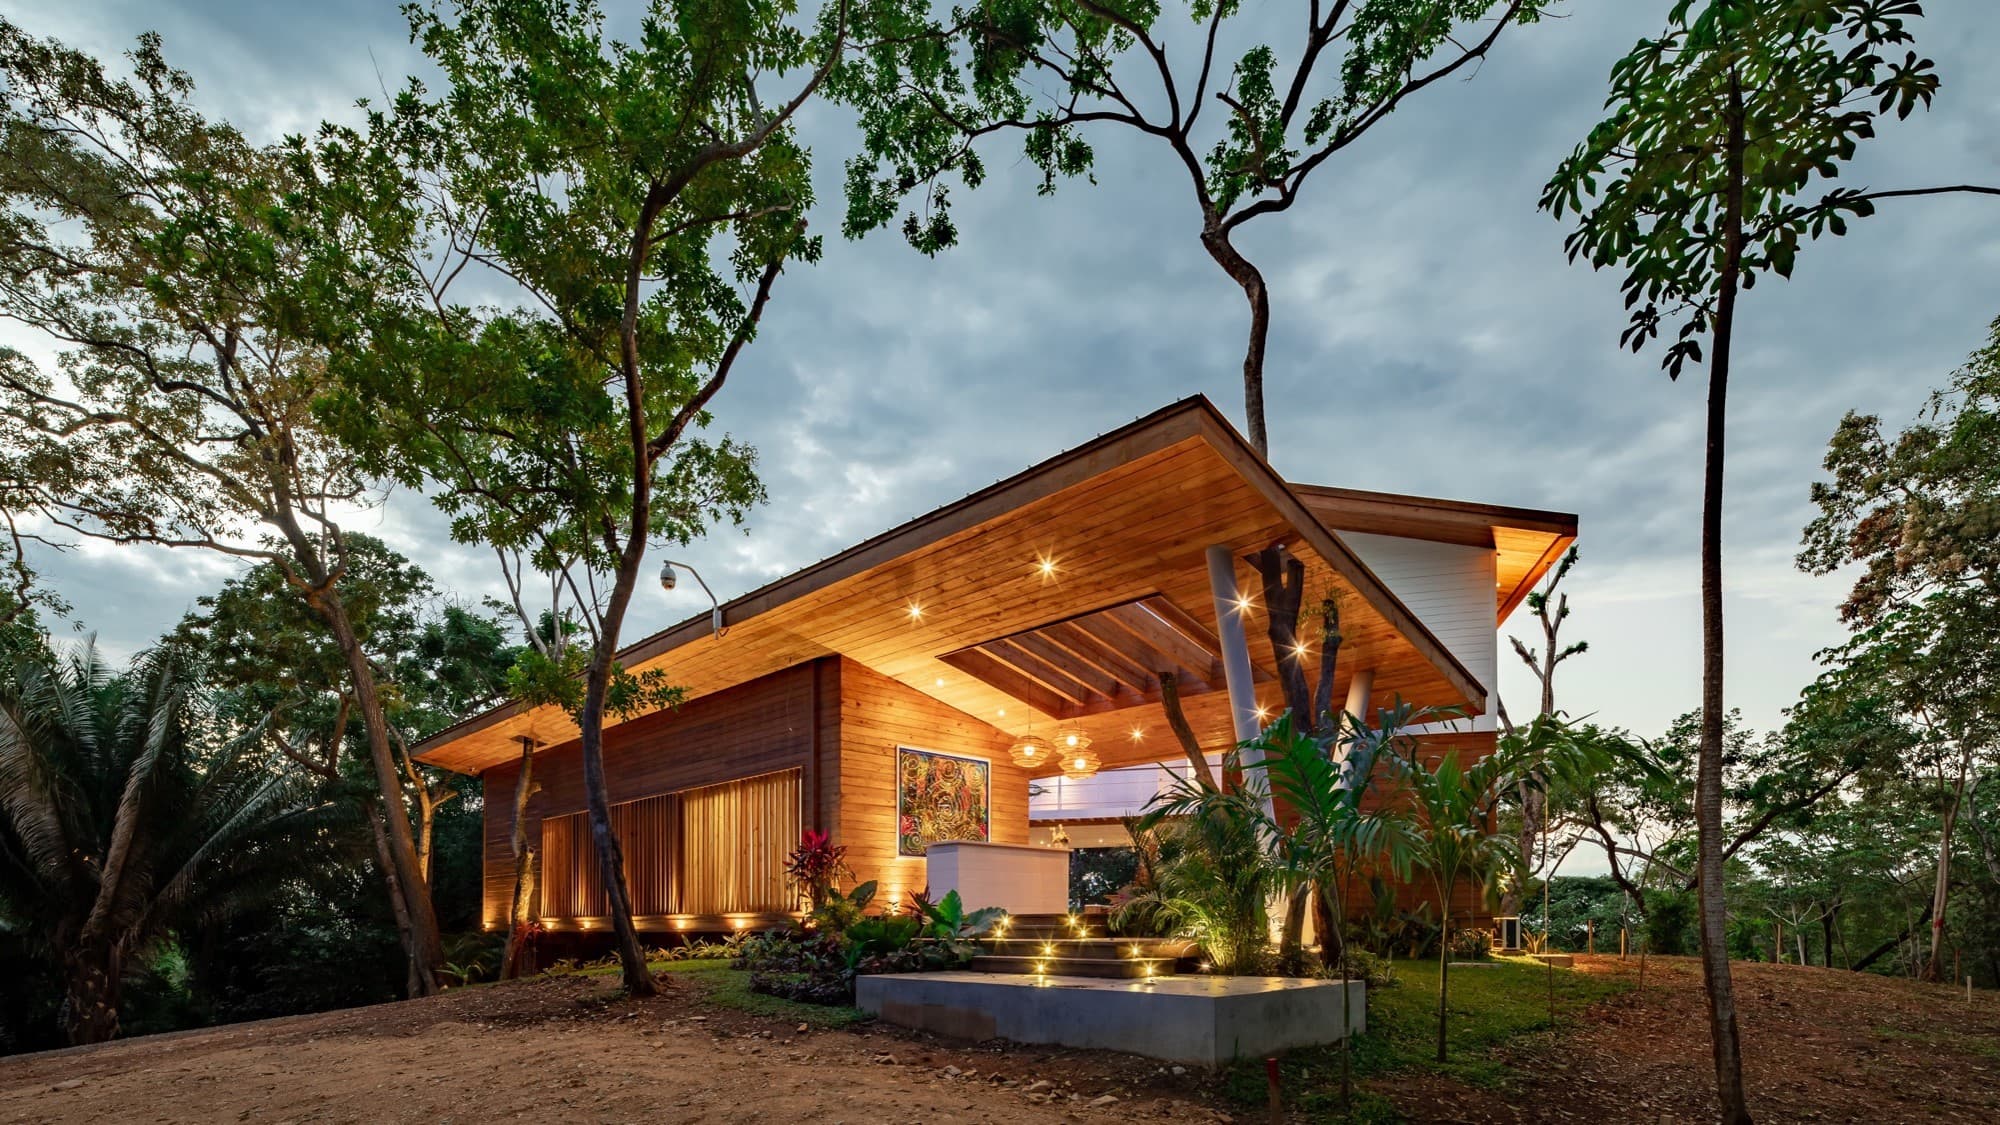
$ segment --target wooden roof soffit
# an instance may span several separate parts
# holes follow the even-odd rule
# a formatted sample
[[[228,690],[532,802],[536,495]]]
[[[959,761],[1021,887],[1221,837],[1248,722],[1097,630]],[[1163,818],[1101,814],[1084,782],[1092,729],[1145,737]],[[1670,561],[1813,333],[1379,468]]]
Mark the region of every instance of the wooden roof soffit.
[[[1364,599],[1433,665],[1475,714],[1484,711],[1488,702],[1486,689],[1476,678],[1359,557],[1308,509],[1295,492],[1218,414],[1202,419],[1212,431],[1211,442],[1290,525],[1301,541],[1358,591]]]
[[[1161,594],[1154,594],[976,644],[938,657],[942,661],[1056,720],[1070,719],[1160,702],[1160,672],[1173,672],[1178,678],[1183,696],[1218,690],[1223,684],[1221,644],[1209,628]],[[1275,678],[1258,664],[1253,667],[1260,683]]]

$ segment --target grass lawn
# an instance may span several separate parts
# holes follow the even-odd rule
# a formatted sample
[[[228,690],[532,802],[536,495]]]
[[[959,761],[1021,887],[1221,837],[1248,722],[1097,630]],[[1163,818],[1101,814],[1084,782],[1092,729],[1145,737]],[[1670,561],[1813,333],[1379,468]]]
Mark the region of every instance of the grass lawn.
[[[1474,1085],[1499,1086],[1514,1073],[1492,1056],[1493,1049],[1519,1037],[1550,1028],[1547,966],[1527,959],[1497,959],[1490,963],[1452,966],[1447,1062],[1436,1062],[1438,968],[1435,962],[1398,962],[1395,969],[1399,987],[1369,990],[1367,1033],[1355,1040],[1351,1063],[1356,1080],[1406,1072],[1441,1074]],[[1281,1084],[1286,1104],[1317,1114],[1335,1115],[1338,1109],[1341,1059],[1338,1046],[1294,1051],[1281,1058]],[[1630,987],[1621,981],[1554,970],[1557,1021],[1594,1002]],[[1249,1107],[1267,1104],[1267,1081],[1262,1060],[1250,1060],[1233,1066],[1226,1076],[1230,1098]],[[1356,1090],[1352,1120],[1385,1121],[1398,1119],[1385,1099]]]
[[[811,1004],[753,992],[749,988],[750,972],[730,969],[726,959],[651,962],[652,969],[671,973],[695,987],[706,1002],[754,1015],[804,1023],[816,1029],[845,1027],[873,1018],[854,1007]]]

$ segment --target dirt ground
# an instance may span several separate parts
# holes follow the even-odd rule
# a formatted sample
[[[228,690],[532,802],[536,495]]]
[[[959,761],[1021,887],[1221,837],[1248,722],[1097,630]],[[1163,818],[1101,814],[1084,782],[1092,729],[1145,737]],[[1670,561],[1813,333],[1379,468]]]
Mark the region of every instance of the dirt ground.
[[[1980,991],[1969,1008],[1963,990],[1819,968],[1740,963],[1733,965],[1752,1114],[1758,1122],[2000,1122],[2000,996]],[[1717,1120],[1710,1042],[1698,960],[1655,957],[1647,965],[1645,985],[1598,1004],[1554,1034],[1535,1034],[1499,1054],[1521,1075],[1504,1090],[1472,1088],[1443,1079],[1402,1075],[1370,1083],[1413,1121],[1488,1122],[1697,1122]],[[1620,975],[1637,985],[1639,962],[1601,956],[1577,958],[1577,972]]]
[[[0,1121],[280,1122],[470,1122],[531,1117],[572,1122],[629,1121],[978,1122],[1262,1120],[1264,1113],[1225,1106],[1210,1079],[1127,1056],[1013,1046],[946,1043],[877,1026],[825,1031],[713,1007],[685,980],[654,1001],[618,1000],[607,978],[568,977],[462,991],[429,1000],[240,1025],[0,1061]],[[1749,1078],[1759,1121],[2000,1121],[2000,997],[1984,992],[1968,1010],[1962,992],[1819,969],[1740,965],[1737,974]],[[1414,1121],[1699,1121],[1714,1115],[1698,966],[1691,960],[1654,958],[1645,988],[1604,1002],[1560,1031],[1518,1043],[1504,1055],[1522,1076],[1499,1091],[1411,1073],[1369,1082]],[[1637,962],[1581,958],[1578,972],[1637,974]]]

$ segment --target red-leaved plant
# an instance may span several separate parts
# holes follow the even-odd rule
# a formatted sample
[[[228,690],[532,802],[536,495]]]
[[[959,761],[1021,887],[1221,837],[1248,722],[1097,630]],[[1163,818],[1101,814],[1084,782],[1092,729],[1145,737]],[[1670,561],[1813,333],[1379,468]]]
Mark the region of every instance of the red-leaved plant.
[[[809,910],[818,910],[834,895],[839,879],[853,875],[844,860],[846,847],[832,845],[830,834],[809,829],[803,832],[800,844],[787,856],[786,873],[808,901]]]

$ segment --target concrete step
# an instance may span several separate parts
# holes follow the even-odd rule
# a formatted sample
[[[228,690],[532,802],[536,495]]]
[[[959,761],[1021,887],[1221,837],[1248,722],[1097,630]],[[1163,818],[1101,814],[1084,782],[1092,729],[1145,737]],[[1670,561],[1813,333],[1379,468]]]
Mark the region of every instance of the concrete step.
[[[972,972],[1004,975],[1061,976],[1124,979],[1170,976],[1175,974],[1176,959],[1156,957],[1113,959],[1055,957],[1036,957],[986,954],[975,957],[969,966]]]
[[[1105,937],[1108,933],[1108,914],[1102,913],[1069,915],[1015,915],[1008,918],[1004,927],[996,931],[1005,937],[1044,940],[1068,940],[1092,937]]]
[[[1175,958],[1195,955],[1199,948],[1195,943],[1177,939],[1143,938],[1097,938],[1085,939],[1018,937],[1010,933],[1007,937],[982,939],[982,944],[993,954],[1029,957],[1060,957],[1068,959],[1117,960],[1136,958]]]

